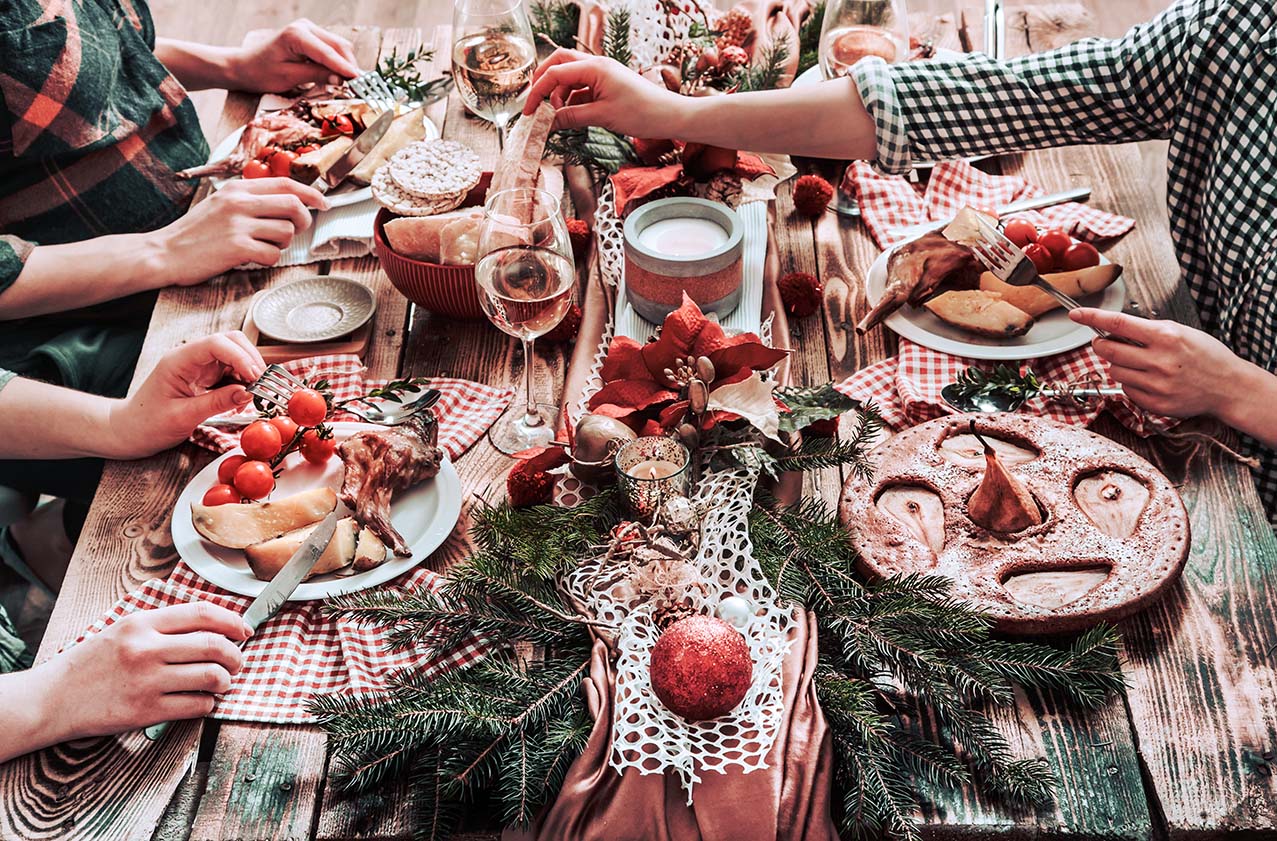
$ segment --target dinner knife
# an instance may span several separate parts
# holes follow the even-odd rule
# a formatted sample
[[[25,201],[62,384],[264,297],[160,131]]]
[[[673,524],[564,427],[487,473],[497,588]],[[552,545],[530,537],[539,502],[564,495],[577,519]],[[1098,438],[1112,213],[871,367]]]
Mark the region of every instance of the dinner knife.
[[[311,571],[333,538],[338,520],[338,513],[336,509],[320,522],[286,563],[253,601],[243,615],[244,622],[254,631],[264,622],[276,613]],[[160,740],[172,722],[161,722],[143,729],[145,736],[152,741]]]
[[[1091,194],[1090,187],[1081,187],[1037,197],[1018,200],[996,209],[1000,216],[1043,208],[1073,201],[1083,202],[1088,200]],[[888,237],[892,243],[902,240],[913,239],[926,233],[946,227],[954,218],[939,221],[933,221],[911,226],[892,229],[888,231]]]
[[[323,193],[335,187],[345,179],[386,133],[397,116],[398,102],[396,105],[382,112],[372,124],[365,129],[347,152],[332,166],[314,182],[313,187]]]

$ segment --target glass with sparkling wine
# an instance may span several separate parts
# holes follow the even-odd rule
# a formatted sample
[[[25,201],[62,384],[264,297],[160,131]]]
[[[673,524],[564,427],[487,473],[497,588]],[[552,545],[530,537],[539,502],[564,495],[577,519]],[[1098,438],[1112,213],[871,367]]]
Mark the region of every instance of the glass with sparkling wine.
[[[908,20],[904,0],[829,0],[823,21],[819,47],[819,63],[825,79],[841,77],[859,60],[868,56],[878,56],[890,63],[904,60],[909,54]]]
[[[527,404],[522,412],[513,406],[489,429],[489,438],[497,449],[508,454],[551,443],[556,406],[536,403],[533,390],[533,340],[554,328],[570,310],[576,277],[573,253],[558,198],[543,190],[516,188],[489,195],[480,229],[476,275],[481,305],[488,319],[502,331],[523,341]]]
[[[536,49],[527,13],[522,0],[455,0],[452,25],[453,29],[452,70],[454,82],[463,102],[472,113],[493,123],[497,127],[500,146],[504,146],[507,125],[522,109],[527,97],[536,63]]]

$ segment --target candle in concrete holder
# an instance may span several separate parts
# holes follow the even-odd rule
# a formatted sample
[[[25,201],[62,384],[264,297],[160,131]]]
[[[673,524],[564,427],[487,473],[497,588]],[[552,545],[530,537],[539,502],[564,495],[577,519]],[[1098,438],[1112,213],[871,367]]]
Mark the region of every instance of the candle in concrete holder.
[[[625,222],[626,294],[630,303],[644,319],[657,324],[680,306],[685,292],[707,313],[713,312],[725,317],[739,304],[742,282],[743,224],[735,211],[721,203],[698,198],[674,197],[649,202],[630,213]]]
[[[666,499],[687,495],[690,487],[690,451],[679,442],[666,436],[646,436],[627,443],[618,450],[615,459],[619,487],[623,498],[631,512],[640,517],[651,517]]]

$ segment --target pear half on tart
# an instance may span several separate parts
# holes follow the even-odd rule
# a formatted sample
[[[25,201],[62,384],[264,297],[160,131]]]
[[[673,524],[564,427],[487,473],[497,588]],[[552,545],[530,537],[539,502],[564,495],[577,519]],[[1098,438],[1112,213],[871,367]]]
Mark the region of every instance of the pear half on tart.
[[[970,421],[970,431],[982,445],[986,464],[982,479],[967,503],[967,514],[973,522],[993,532],[1005,534],[1012,534],[1043,523],[1042,514],[1031,492],[1003,463],[998,453],[977,430],[975,420]]]

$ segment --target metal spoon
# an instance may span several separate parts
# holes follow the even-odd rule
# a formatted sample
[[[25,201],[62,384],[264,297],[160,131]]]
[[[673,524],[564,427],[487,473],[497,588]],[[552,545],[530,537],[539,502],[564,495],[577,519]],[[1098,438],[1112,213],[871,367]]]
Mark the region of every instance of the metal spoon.
[[[1122,387],[1080,388],[1064,391],[1048,388],[1031,395],[994,392],[971,396],[964,396],[959,394],[957,382],[944,387],[941,391],[941,396],[949,405],[962,412],[981,412],[985,413],[1014,412],[1032,397],[1041,396],[1050,399],[1062,397],[1076,397],[1084,399],[1123,394]]]
[[[354,414],[371,423],[388,426],[400,425],[437,403],[441,396],[441,391],[432,388],[426,390],[409,402],[399,403],[383,400],[375,402],[364,401],[366,409],[352,404],[344,405],[343,410]]]

